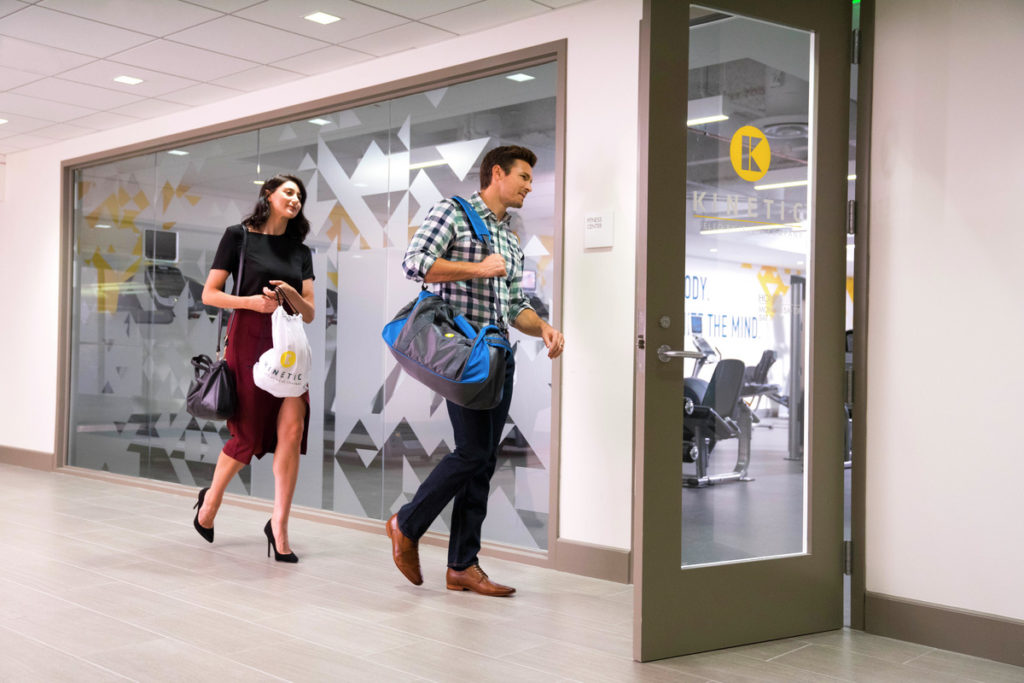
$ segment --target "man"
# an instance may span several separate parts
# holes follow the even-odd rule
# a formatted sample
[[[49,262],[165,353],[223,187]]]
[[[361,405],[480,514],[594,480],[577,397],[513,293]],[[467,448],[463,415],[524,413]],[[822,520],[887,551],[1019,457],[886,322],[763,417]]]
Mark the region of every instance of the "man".
[[[542,338],[552,360],[563,352],[564,336],[540,318],[530,306],[521,286],[524,254],[511,230],[509,208],[519,208],[530,191],[535,154],[522,146],[503,146],[488,151],[479,169],[481,190],[468,198],[491,232],[493,253],[489,254],[473,234],[468,216],[454,200],[446,199],[435,205],[411,241],[402,265],[408,278],[432,284],[435,290],[477,326],[494,324],[507,333],[508,324],[529,335]],[[491,410],[473,410],[446,402],[455,437],[455,451],[444,457],[418,489],[412,501],[402,507],[386,524],[396,566],[415,585],[423,584],[418,555],[418,540],[450,501],[454,500],[450,534],[446,587],[451,590],[470,590],[486,596],[510,597],[516,589],[491,582],[478,563],[482,529],[499,443],[512,398],[514,362],[511,356],[507,364],[503,400]]]

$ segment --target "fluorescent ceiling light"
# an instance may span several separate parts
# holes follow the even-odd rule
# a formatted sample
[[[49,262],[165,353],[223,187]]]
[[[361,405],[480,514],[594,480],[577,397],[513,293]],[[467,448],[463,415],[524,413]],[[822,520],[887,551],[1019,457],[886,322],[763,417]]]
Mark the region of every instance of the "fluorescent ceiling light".
[[[327,125],[331,123],[331,121],[327,119],[321,118],[315,118],[308,120],[308,122],[316,125],[321,126]]]
[[[535,79],[535,77],[524,73],[517,73],[510,75],[506,76],[507,79],[518,82],[523,82],[533,80]]]
[[[729,118],[724,112],[722,95],[702,98],[688,101],[687,116],[687,126],[694,126],[726,120]]]
[[[324,25],[327,25],[339,21],[340,17],[318,11],[304,17],[304,19]]]
[[[93,227],[101,229],[111,228],[111,225],[107,224],[97,224]]]
[[[8,120],[6,119],[0,119],[0,125],[2,125],[8,123]]]
[[[254,184],[262,185],[265,182],[261,180],[259,180],[258,179],[253,181]]]
[[[691,127],[722,121],[728,120],[729,117],[723,114],[718,114],[700,118],[690,119],[687,120],[687,126]]]
[[[851,174],[847,176],[847,181],[856,180],[857,176],[855,174]]]
[[[171,155],[180,156],[188,155],[190,153],[188,152],[183,150],[179,150],[175,149],[176,150],[169,150],[167,153]]]
[[[121,75],[112,79],[116,82],[129,85],[136,85],[144,82],[143,79],[138,78],[125,75]]]
[[[445,165],[448,163],[443,159],[441,160],[436,160],[424,162],[420,162],[415,164],[410,164],[408,168],[412,170]]]
[[[804,186],[808,185],[809,180],[797,180],[799,181],[794,181],[755,185],[754,190],[764,190],[785,188],[792,187]]]
[[[741,225],[715,228],[701,229],[699,234],[704,235],[745,232],[771,230],[788,229],[798,231],[806,229],[801,224],[795,223],[787,224],[771,224]]]

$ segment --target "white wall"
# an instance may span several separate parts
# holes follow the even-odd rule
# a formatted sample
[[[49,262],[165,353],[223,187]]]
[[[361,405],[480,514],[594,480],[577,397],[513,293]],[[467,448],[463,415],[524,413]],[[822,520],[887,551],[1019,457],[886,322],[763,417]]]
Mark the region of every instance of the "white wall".
[[[592,0],[586,3],[426,48],[394,55],[166,117],[8,156],[6,199],[0,202],[0,271],[8,288],[7,326],[0,338],[0,358],[8,359],[0,399],[0,445],[52,453],[55,426],[60,197],[60,161],[406,77],[558,39],[568,38],[568,68],[563,295],[567,348],[563,363],[561,455],[561,537],[619,548],[630,548],[632,452],[632,354],[635,254],[638,27],[641,0]],[[582,252],[583,215],[608,209],[615,215],[615,247],[608,252]]]
[[[1020,442],[1022,373],[1019,360],[1024,331],[1020,261],[1024,248],[1020,198],[1024,183],[1019,133],[1024,91],[1015,75],[1024,58],[1024,4],[1016,0],[880,0],[877,4],[870,218],[871,226],[866,531],[867,591],[1024,620],[1022,501],[1024,462]]]

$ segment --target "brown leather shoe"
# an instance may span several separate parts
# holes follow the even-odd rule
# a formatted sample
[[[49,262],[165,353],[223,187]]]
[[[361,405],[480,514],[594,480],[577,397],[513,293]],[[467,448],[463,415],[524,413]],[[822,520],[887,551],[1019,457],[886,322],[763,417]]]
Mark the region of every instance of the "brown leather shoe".
[[[423,582],[418,554],[418,543],[405,536],[398,527],[397,513],[386,522],[386,533],[392,542],[393,558],[396,566],[407,579],[415,585],[421,585]]]
[[[461,571],[448,568],[446,574],[446,587],[450,590],[469,590],[485,596],[506,597],[513,595],[517,589],[492,582],[477,563]]]

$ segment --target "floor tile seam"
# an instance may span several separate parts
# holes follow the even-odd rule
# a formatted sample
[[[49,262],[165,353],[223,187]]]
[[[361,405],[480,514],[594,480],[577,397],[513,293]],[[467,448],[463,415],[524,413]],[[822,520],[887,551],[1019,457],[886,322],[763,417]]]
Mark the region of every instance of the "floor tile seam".
[[[530,646],[509,655],[503,655],[503,658],[510,656],[523,654],[533,650],[551,646],[562,647],[569,647],[585,651],[581,654],[586,655],[590,653],[600,654],[623,662],[633,662],[646,666],[647,663],[636,662],[632,655],[619,655],[604,649],[592,647],[577,643],[567,641],[563,641],[553,638],[547,638],[545,643]]]
[[[812,645],[812,643],[803,642],[800,646],[781,654],[771,657],[766,660],[761,660],[764,661],[771,662],[779,658],[796,652]]]
[[[498,663],[507,665],[510,664],[525,669],[547,675],[554,675],[555,672],[516,662],[508,662],[501,658],[464,647],[447,643],[429,638],[424,638],[423,641],[434,643],[446,647],[459,650]],[[359,658],[366,659],[371,656],[375,656],[379,657],[388,653],[400,650],[409,645],[393,647],[372,655],[367,655]],[[402,673],[409,673],[403,670]]]
[[[936,652],[942,652],[938,648],[928,647],[925,652],[921,653],[902,662],[902,665],[908,665],[917,660],[927,655],[932,654]]]
[[[771,661],[771,665],[799,672],[808,673],[821,677],[826,680],[835,681],[841,681],[845,683],[853,683],[855,679],[838,676],[784,662]],[[763,665],[770,662],[739,652],[733,654],[743,659],[749,660],[751,664]],[[698,653],[701,654],[714,654],[713,653]]]
[[[889,660],[870,654],[864,652],[854,647],[842,647],[834,645],[822,643],[811,643],[813,645],[842,653],[846,655],[852,655],[858,657],[862,657],[897,668],[906,666],[916,671],[929,671],[935,673],[941,673],[932,668],[908,665],[909,662],[930,653],[925,653],[905,662],[897,662]],[[933,647],[931,652],[939,651]]]
[[[579,625],[583,621],[583,626],[591,630],[610,635],[619,635],[613,631],[604,627],[602,622],[588,617],[582,617],[578,614],[556,610],[552,610],[538,605],[537,610],[537,616],[542,617],[556,616],[559,618],[567,618],[572,620],[575,625]]]
[[[0,623],[0,628],[11,632],[20,637],[24,638],[44,647],[84,663],[90,666],[126,680],[135,680],[109,668],[83,657],[62,649],[39,639],[4,625]]]
[[[480,619],[466,614],[453,611],[438,609],[432,606],[427,606],[426,608],[438,613],[440,617],[466,619],[483,622],[489,622],[493,625],[514,625],[516,622],[515,618],[493,618],[489,615],[484,615],[485,619]],[[403,629],[397,629],[389,624],[374,621],[369,617],[364,618],[353,615],[352,619],[379,627],[406,633]],[[386,620],[391,621],[403,618],[405,616],[400,614],[396,614]],[[411,606],[420,607],[419,603],[408,601],[404,601]],[[319,609],[324,610],[333,610],[330,608],[315,606]],[[339,610],[339,613],[344,613]]]

